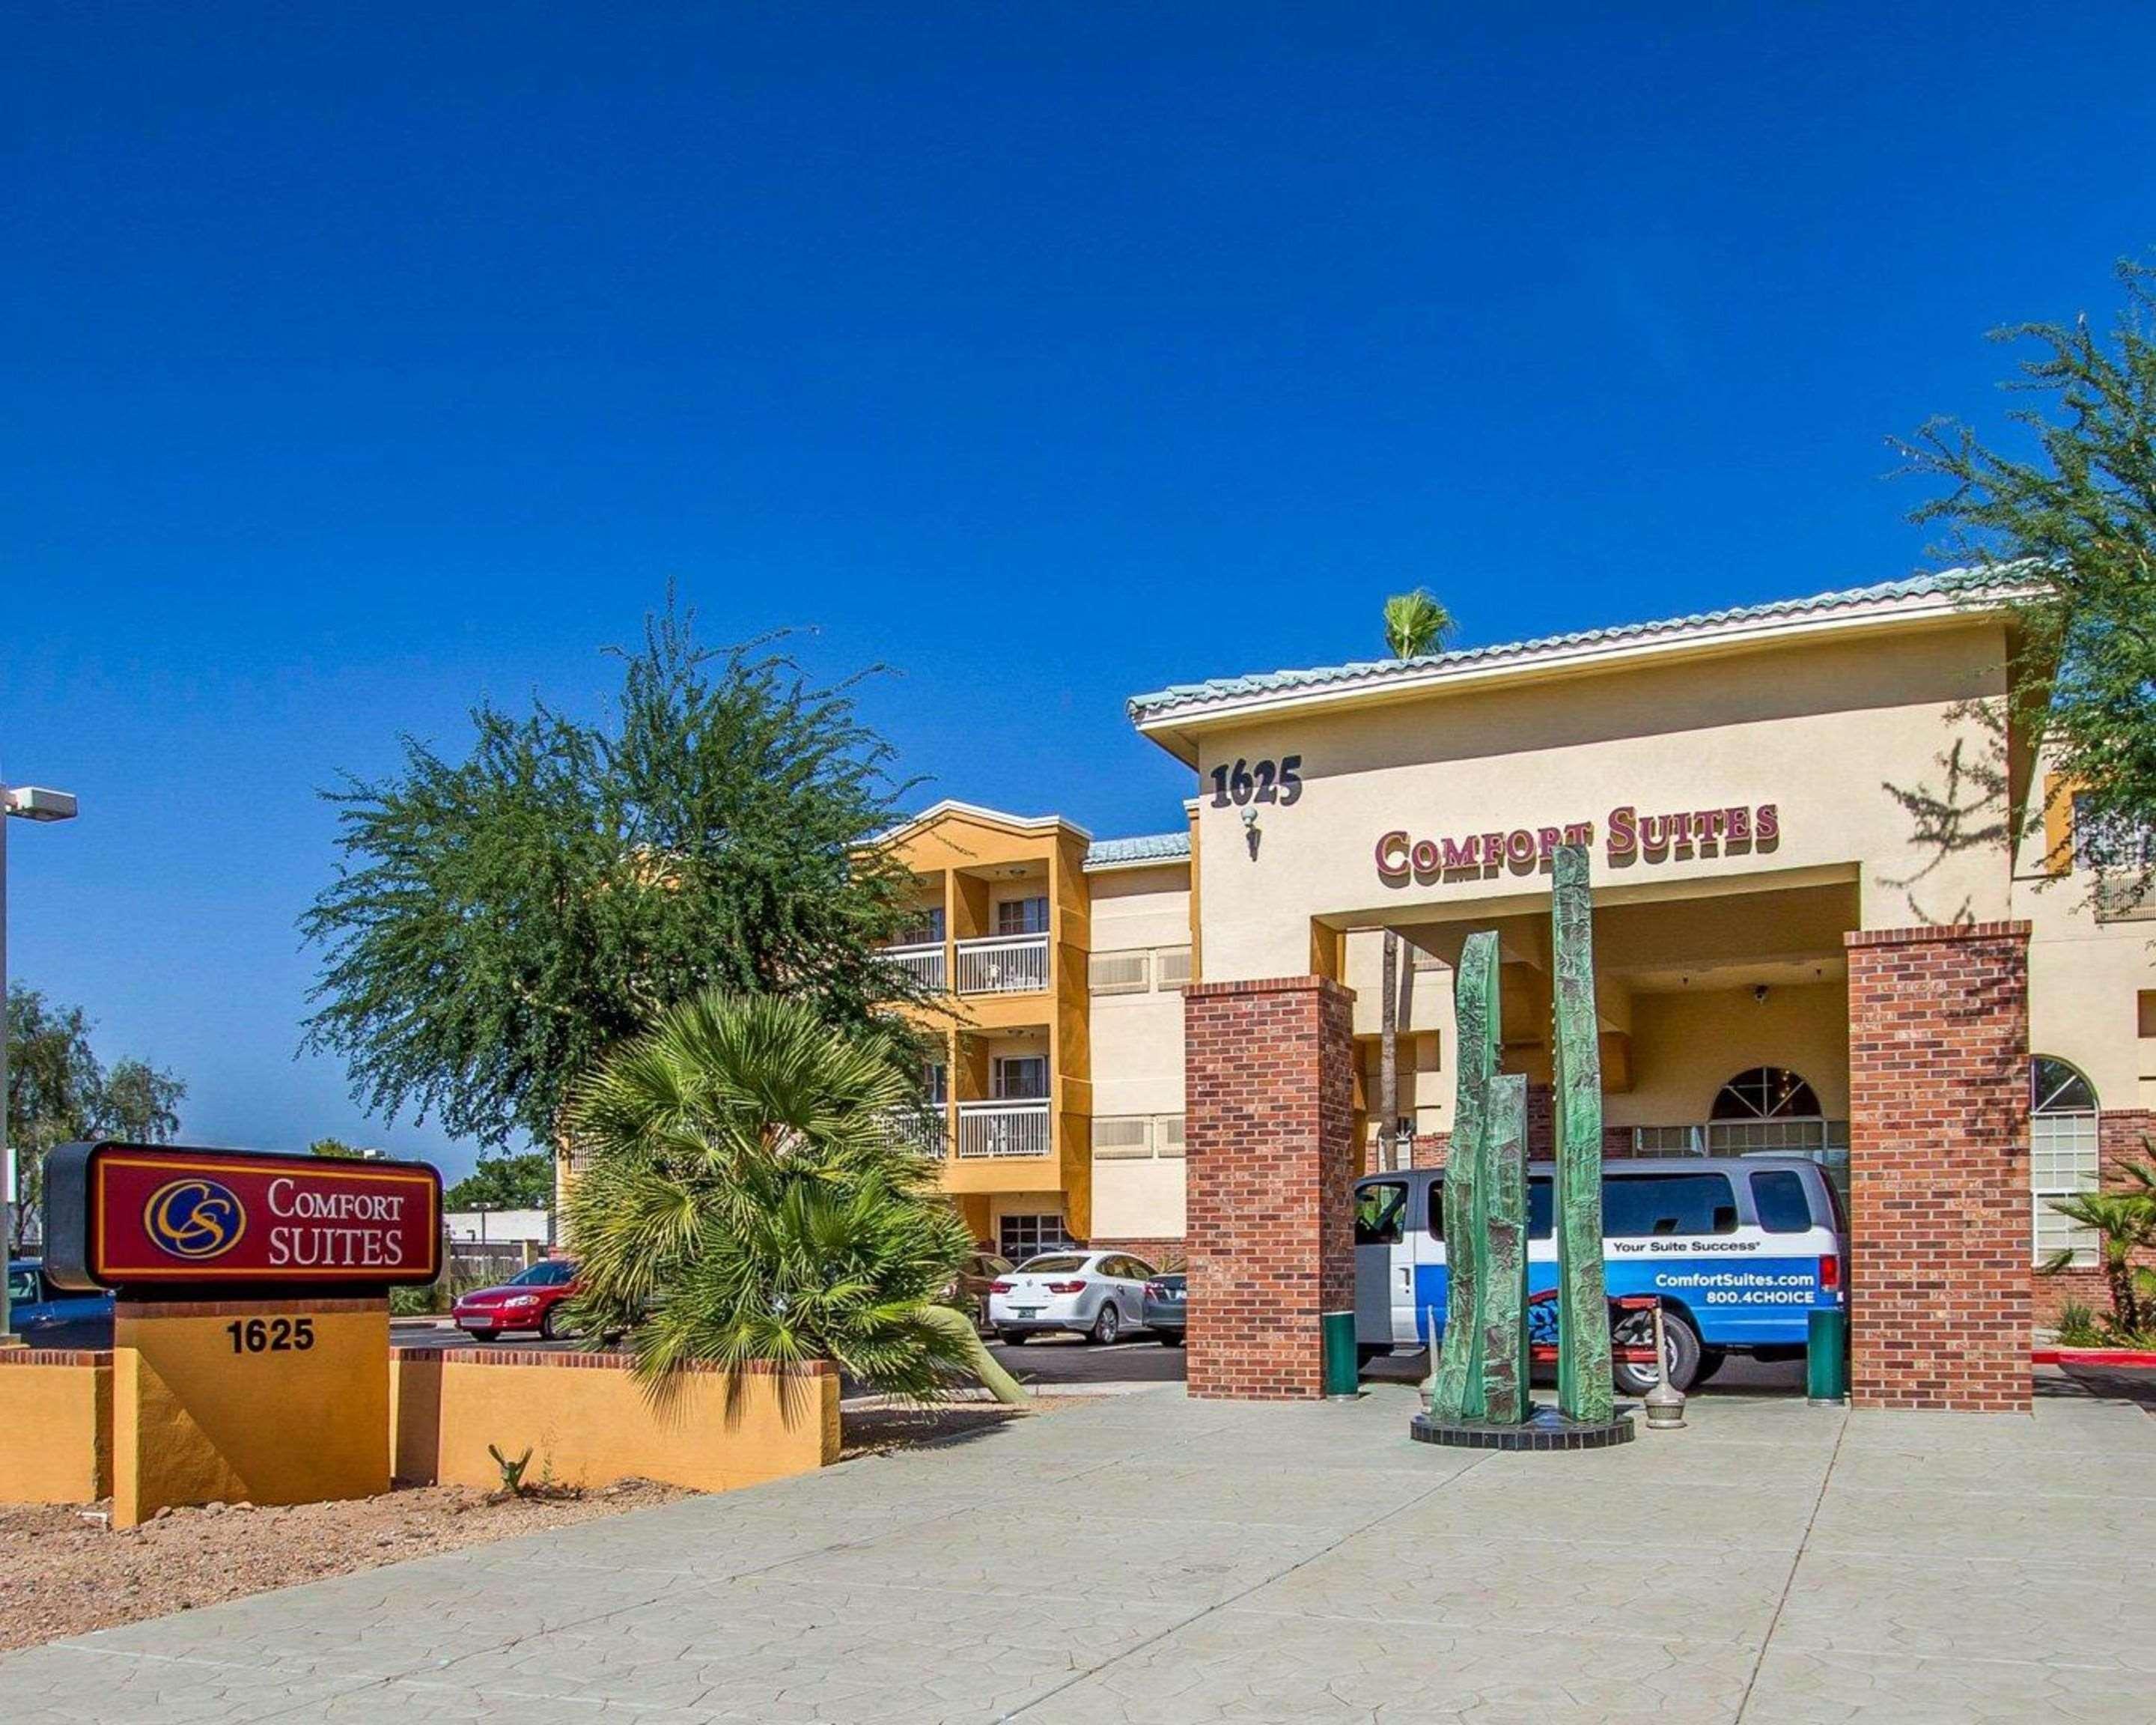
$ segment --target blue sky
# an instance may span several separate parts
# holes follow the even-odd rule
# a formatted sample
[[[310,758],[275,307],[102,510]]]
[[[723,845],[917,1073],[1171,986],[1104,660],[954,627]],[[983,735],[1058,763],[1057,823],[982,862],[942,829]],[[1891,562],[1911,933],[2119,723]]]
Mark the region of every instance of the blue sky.
[[[80,822],[12,833],[12,972],[93,1013],[105,1054],[141,1053],[186,1076],[192,1140],[288,1147],[327,1132],[465,1163],[432,1126],[362,1121],[332,1063],[294,1058],[312,963],[293,921],[331,870],[332,820],[315,788],[390,765],[400,730],[455,747],[475,699],[595,704],[611,682],[599,657],[677,582],[716,640],[801,624],[817,670],[894,665],[864,702],[933,794],[1069,814],[1104,836],[1171,826],[1187,776],[1128,731],[1122,698],[1170,680],[1371,654],[1383,593],[1428,583],[1479,642],[1894,578],[1924,561],[1885,439],[1946,411],[1996,427],[2008,356],[1980,338],[2003,321],[2110,314],[2112,263],[2156,241],[2156,18],[2141,6],[1939,4],[1498,8],[1432,6],[251,7],[25,4],[0,25],[0,124],[9,242],[0,279],[0,775],[76,789]]]

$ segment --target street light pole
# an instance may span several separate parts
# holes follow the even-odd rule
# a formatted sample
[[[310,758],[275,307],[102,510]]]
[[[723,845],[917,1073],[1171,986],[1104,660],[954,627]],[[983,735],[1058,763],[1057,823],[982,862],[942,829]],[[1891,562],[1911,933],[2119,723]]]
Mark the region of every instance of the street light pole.
[[[75,818],[78,801],[71,793],[37,787],[10,788],[0,783],[0,1259],[12,1272],[18,1199],[17,1163],[8,1134],[8,1055],[6,934],[7,929],[7,841],[9,817],[47,823]],[[7,1272],[0,1272],[0,1348],[20,1344],[13,1329],[12,1290]]]

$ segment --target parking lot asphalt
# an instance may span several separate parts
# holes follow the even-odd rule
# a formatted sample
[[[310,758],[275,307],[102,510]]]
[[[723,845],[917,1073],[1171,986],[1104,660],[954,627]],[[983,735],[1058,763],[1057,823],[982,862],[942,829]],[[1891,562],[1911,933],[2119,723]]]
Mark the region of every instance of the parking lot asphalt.
[[[242,1721],[540,1724],[619,1718],[649,1725],[757,1721],[795,1725],[1481,1725],[1528,1718],[1544,1725],[1999,1725],[2035,1718],[2148,1724],[2156,1659],[2131,1629],[2156,1609],[2146,1553],[2156,1538],[2156,1425],[2138,1408],[2046,1370],[2032,1416],[1859,1413],[1727,1391],[1700,1397],[1685,1430],[1585,1455],[1475,1455],[1410,1441],[1411,1389],[1378,1383],[1346,1404],[1199,1403],[1170,1385],[988,1427],[963,1440],[65,1640],[0,1660],[8,1725],[214,1725]]]
[[[988,1349],[1023,1385],[1051,1394],[1062,1387],[1075,1389],[1183,1383],[1185,1376],[1185,1353],[1142,1334],[1105,1348],[1078,1337],[1044,1337],[1018,1345],[992,1341]],[[1695,1393],[1707,1397],[1779,1392],[1801,1394],[1805,1383],[1802,1361],[1763,1365],[1732,1357],[1711,1384]],[[1417,1352],[1378,1358],[1366,1367],[1363,1378],[1368,1384],[1420,1384],[1427,1372],[1426,1354]],[[465,1345],[467,1340],[449,1327],[427,1329],[400,1325],[392,1334],[396,1346],[408,1348]],[[535,1337],[508,1337],[490,1345],[538,1351],[567,1351],[579,1345],[572,1341],[543,1342]]]

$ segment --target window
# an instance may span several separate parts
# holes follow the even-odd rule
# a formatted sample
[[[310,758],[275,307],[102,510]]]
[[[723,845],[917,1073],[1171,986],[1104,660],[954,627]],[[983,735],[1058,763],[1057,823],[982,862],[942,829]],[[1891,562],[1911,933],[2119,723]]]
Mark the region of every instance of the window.
[[[1152,1154],[1147,1117],[1096,1117],[1091,1122],[1091,1148],[1096,1159],[1147,1159]]]
[[[1809,1199],[1802,1175],[1787,1169],[1756,1172],[1749,1175],[1753,1196],[1761,1228],[1768,1234],[1800,1234],[1809,1232],[1813,1225]]]
[[[1363,1186],[1356,1191],[1355,1245],[1389,1245],[1399,1243],[1403,1235],[1403,1214],[1407,1188],[1404,1182],[1383,1182]]]
[[[1434,1240],[1441,1244],[1445,1238],[1443,1209],[1444,1183],[1441,1178],[1434,1178],[1428,1186],[1428,1211],[1427,1230]]]
[[[1093,953],[1089,959],[1089,986],[1091,992],[1099,994],[1142,993],[1150,988],[1150,956],[1144,951],[1133,952]]]
[[[1164,1158],[1182,1158],[1184,1155],[1184,1115],[1178,1113],[1155,1117],[1153,1130],[1154,1142],[1157,1154]]]
[[[2071,1222],[2051,1208],[2051,1201],[2097,1190],[2100,1183],[2099,1115],[2095,1091],[2084,1075],[2064,1060],[2039,1055],[2031,1062],[2030,1159],[2034,1209],[2033,1258],[2039,1264],[2049,1261],[2064,1250],[2076,1266],[2097,1262],[2096,1232]]]
[[[1000,901],[995,907],[996,936],[1013,937],[1047,933],[1049,927],[1048,899],[1044,896]]]
[[[998,1219],[998,1255],[1020,1266],[1045,1252],[1067,1251],[1074,1244],[1065,1234],[1060,1215],[1050,1214],[1004,1214]]]
[[[547,1260],[533,1266],[512,1278],[509,1285],[526,1286],[564,1286],[572,1280],[573,1266],[565,1260]]]
[[[1178,992],[1188,987],[1192,975],[1191,949],[1187,945],[1160,948],[1155,954],[1157,986],[1162,992]]]
[[[942,1061],[932,1061],[922,1064],[922,1088],[924,1102],[927,1106],[939,1109],[947,1106],[949,1099],[947,1065]]]
[[[942,944],[945,938],[945,911],[942,906],[921,909],[912,913],[900,932],[897,939],[900,945]]]
[[[1717,1173],[1608,1176],[1604,1183],[1604,1233],[1612,1239],[1635,1239],[1721,1235],[1735,1232],[1738,1225],[1734,1194],[1727,1175]]]
[[[1044,1055],[996,1056],[992,1062],[991,1084],[992,1099],[1000,1101],[1040,1100],[1048,1097],[1047,1058]]]
[[[1087,1266],[1086,1256],[1059,1254],[1034,1257],[1020,1264],[1019,1269],[1034,1273],[1058,1274],[1081,1271]]]
[[[33,1303],[39,1300],[38,1273],[36,1270],[17,1266],[10,1269],[8,1274],[8,1293],[11,1302],[18,1305]]]
[[[1819,1118],[1823,1111],[1811,1086],[1799,1076],[1784,1068],[1763,1066],[1750,1069],[1730,1079],[1716,1096],[1709,1117],[1715,1122]]]

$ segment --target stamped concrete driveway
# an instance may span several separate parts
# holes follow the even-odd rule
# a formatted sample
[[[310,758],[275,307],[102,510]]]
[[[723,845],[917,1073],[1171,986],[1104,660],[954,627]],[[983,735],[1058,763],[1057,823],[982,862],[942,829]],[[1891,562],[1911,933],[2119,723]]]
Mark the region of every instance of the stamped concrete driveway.
[[[1354,1405],[1234,1406],[1188,1402],[1175,1388],[1096,1402],[936,1450],[850,1463],[819,1476],[395,1567],[26,1651],[0,1662],[0,1714],[14,1725],[266,1720],[367,1722],[1026,1722],[1026,1725],[1197,1725],[1197,1722],[1621,1721],[2136,1721],[2155,1718],[2156,1420],[2053,1377],[2034,1419],[1838,1414],[1781,1398],[1700,1400],[1692,1428],[1596,1455],[1474,1458],[1410,1444],[1411,1391],[1378,1385]]]

